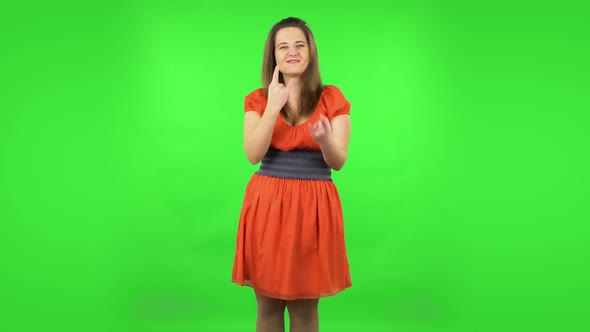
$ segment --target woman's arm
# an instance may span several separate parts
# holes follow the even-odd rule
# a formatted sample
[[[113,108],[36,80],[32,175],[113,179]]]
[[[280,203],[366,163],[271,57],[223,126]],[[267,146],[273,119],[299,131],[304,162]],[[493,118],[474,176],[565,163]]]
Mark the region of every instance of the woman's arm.
[[[266,111],[263,113],[262,118],[257,112],[251,111],[245,113],[244,126],[244,146],[245,152],[250,163],[254,165],[261,161],[268,150],[271,140],[276,120],[279,113]]]
[[[346,161],[350,136],[350,115],[340,115],[335,117],[330,121],[324,116],[321,117],[320,121],[309,129],[312,130],[312,135],[316,140],[320,146],[325,162],[334,170],[339,171],[344,165]]]
[[[289,96],[289,92],[293,84],[297,84],[297,79],[293,79],[286,85],[279,82],[279,69],[277,64],[274,71],[272,80],[269,85],[268,90],[268,101],[265,110],[261,116],[255,111],[245,113],[244,128],[244,147],[248,160],[253,164],[260,162],[268,150],[271,140],[277,118],[281,110],[288,100]]]

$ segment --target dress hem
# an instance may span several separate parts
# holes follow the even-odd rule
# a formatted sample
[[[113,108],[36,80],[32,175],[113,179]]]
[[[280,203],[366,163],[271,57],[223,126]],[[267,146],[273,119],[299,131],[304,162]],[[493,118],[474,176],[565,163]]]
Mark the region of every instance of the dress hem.
[[[290,295],[286,294],[281,294],[269,291],[256,286],[249,280],[237,280],[233,279],[232,283],[239,285],[237,286],[247,287],[251,288],[259,294],[267,297],[282,300],[289,300],[312,299],[316,299],[330,297],[334,296],[338,294],[347,289],[353,286],[350,284],[344,287],[328,292],[303,293]]]

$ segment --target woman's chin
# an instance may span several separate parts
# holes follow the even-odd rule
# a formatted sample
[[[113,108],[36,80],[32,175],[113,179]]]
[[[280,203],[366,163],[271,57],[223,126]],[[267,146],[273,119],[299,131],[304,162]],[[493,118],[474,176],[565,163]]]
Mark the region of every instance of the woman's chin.
[[[301,71],[295,71],[292,70],[283,72],[283,76],[290,77],[299,77],[304,73]]]

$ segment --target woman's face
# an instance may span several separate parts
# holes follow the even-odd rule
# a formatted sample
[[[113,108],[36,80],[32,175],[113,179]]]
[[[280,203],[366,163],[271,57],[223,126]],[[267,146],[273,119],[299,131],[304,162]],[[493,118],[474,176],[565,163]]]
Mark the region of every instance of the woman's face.
[[[275,40],[275,58],[279,67],[279,69],[285,76],[298,76],[302,74],[307,67],[309,60],[309,47],[304,33],[301,29],[294,27],[282,28],[277,32]]]

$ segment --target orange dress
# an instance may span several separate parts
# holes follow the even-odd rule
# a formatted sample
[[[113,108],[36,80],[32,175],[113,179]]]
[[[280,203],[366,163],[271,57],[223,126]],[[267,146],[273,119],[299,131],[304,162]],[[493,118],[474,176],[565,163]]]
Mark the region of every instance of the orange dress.
[[[284,300],[321,298],[334,295],[352,286],[346,249],[341,201],[336,187],[331,179],[311,179],[264,175],[254,173],[247,185],[239,220],[232,276],[232,282],[242,286],[250,286],[261,295]],[[309,120],[299,125],[291,126],[278,115],[269,150],[288,151],[299,150],[320,152],[320,147],[311,136],[307,124],[318,121],[322,113],[330,119],[338,115],[349,114],[351,105],[336,86],[326,85],[317,106]],[[256,89],[245,97],[245,111],[255,111],[262,115],[266,107],[267,99],[262,89]]]

